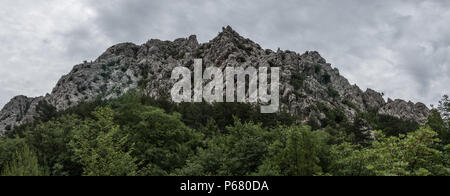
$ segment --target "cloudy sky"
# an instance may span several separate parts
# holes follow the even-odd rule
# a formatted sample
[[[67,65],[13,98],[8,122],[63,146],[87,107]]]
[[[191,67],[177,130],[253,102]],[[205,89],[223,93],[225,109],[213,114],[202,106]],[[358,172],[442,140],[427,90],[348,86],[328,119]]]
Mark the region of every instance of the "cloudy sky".
[[[15,95],[39,96],[50,92],[60,77],[70,71],[72,66],[86,60],[93,60],[111,45],[121,42],[131,42],[141,44],[152,38],[170,40],[196,34],[200,42],[207,42],[216,36],[223,26],[230,25],[242,35],[252,39],[264,48],[290,50],[301,52],[315,50],[320,52],[325,59],[339,69],[343,75],[363,89],[370,88],[383,92],[389,97],[422,102],[429,104],[435,103],[444,94],[450,94],[450,12],[450,1],[442,0],[282,0],[98,0],[0,0],[0,108]]]

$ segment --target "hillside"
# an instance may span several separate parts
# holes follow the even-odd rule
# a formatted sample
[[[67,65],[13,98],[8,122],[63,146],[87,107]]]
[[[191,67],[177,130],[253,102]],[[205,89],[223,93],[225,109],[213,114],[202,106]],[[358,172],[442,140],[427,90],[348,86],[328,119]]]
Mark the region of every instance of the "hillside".
[[[58,111],[62,111],[78,105],[80,103],[100,98],[105,100],[119,97],[132,89],[142,89],[146,95],[157,99],[169,97],[170,89],[174,83],[170,78],[173,68],[177,66],[186,66],[193,70],[193,59],[202,58],[205,66],[216,66],[223,68],[230,66],[281,67],[281,110],[301,117],[303,122],[312,121],[319,125],[326,119],[328,111],[339,110],[349,119],[353,119],[361,112],[375,111],[379,114],[392,116],[400,119],[422,123],[430,116],[430,110],[423,104],[390,99],[386,102],[381,93],[368,89],[364,91],[355,85],[351,85],[347,79],[340,75],[339,70],[333,67],[317,52],[306,52],[302,54],[290,51],[275,51],[263,49],[256,43],[241,36],[230,27],[226,27],[218,36],[206,43],[200,44],[194,35],[172,41],[164,41],[153,39],[142,45],[127,43],[118,44],[109,48],[94,61],[75,65],[71,72],[61,78],[50,94],[41,97],[31,98],[23,96],[18,96],[12,99],[0,112],[0,133],[10,130],[17,126],[32,122],[39,117],[37,106],[44,103],[50,104]]]

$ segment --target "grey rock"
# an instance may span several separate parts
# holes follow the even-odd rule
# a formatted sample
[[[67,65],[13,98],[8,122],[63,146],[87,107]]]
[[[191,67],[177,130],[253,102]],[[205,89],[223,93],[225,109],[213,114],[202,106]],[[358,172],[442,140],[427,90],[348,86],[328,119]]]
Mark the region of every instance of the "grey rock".
[[[425,104],[421,103],[417,103],[407,102],[403,100],[398,99],[394,101],[390,100],[389,100],[387,104],[380,108],[379,112],[380,114],[393,116],[398,118],[417,122],[422,123],[426,122],[427,118],[429,117],[431,113],[430,111]]]
[[[281,67],[280,89],[281,95],[281,109],[304,117],[302,122],[326,118],[325,112],[320,110],[319,105],[328,109],[340,109],[352,120],[358,112],[363,112],[375,109],[384,114],[421,122],[428,117],[430,111],[425,105],[420,103],[414,104],[399,100],[385,102],[382,94],[370,89],[364,92],[357,85],[351,85],[348,80],[339,74],[339,70],[332,67],[317,51],[311,51],[300,54],[294,52],[278,50],[277,52],[262,49],[258,44],[241,36],[229,26],[222,29],[218,36],[206,43],[199,44],[195,36],[168,41],[153,39],[141,45],[136,45],[132,43],[123,43],[110,47],[93,62],[87,62],[74,66],[71,72],[61,78],[50,94],[37,98],[29,98],[21,96],[12,99],[0,112],[0,133],[16,126],[33,121],[34,117],[37,117],[36,106],[39,101],[44,100],[56,107],[58,111],[67,109],[85,101],[89,101],[97,98],[106,99],[114,98],[122,95],[131,89],[140,88],[148,95],[157,98],[169,98],[170,90],[174,82],[170,80],[173,68],[177,66],[185,66],[193,70],[193,59],[202,58],[205,66],[216,66],[222,68],[229,66]]]
[[[34,117],[37,115],[36,111],[36,107],[39,101],[43,100],[43,97],[31,98],[24,96],[16,96],[8,103],[4,107],[0,112],[0,136],[5,131],[12,130],[14,127],[29,123],[34,121]]]

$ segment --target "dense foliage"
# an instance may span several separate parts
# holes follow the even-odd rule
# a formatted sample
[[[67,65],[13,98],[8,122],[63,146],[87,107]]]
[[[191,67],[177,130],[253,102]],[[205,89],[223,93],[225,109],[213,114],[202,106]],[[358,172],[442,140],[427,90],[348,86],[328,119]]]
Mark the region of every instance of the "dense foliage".
[[[132,91],[121,97],[108,101],[97,100],[81,104],[66,111],[58,112],[47,103],[39,103],[40,118],[34,123],[15,128],[0,139],[0,170],[2,175],[25,176],[51,175],[56,176],[155,176],[168,175],[201,176],[306,176],[320,175],[355,176],[386,175],[404,176],[411,175],[450,175],[449,116],[449,98],[445,96],[438,108],[434,109],[426,125],[420,126],[416,123],[379,115],[374,111],[359,114],[355,120],[351,121],[344,116],[342,111],[318,107],[327,114],[327,119],[318,124],[313,122],[301,124],[301,118],[283,112],[276,114],[261,114],[256,106],[234,103],[221,103],[213,104],[185,103],[176,105],[164,100],[154,100],[136,91]]]

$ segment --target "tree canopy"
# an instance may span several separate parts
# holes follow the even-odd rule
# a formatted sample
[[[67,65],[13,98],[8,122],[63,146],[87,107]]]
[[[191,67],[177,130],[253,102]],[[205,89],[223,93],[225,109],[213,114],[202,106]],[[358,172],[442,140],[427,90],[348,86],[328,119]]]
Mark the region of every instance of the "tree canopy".
[[[450,176],[449,115],[449,104],[448,97],[444,96],[438,107],[434,109],[427,123],[423,125],[387,116],[378,115],[376,111],[360,113],[354,121],[347,120],[340,110],[326,110],[327,118],[318,126],[313,123],[301,123],[301,117],[281,112],[276,114],[261,114],[255,106],[243,104],[225,103],[212,104],[192,103],[174,104],[162,99],[153,99],[138,91],[132,91],[116,99],[106,101],[98,100],[80,104],[65,111],[57,111],[45,103],[39,103],[38,111],[43,116],[32,123],[17,127],[7,133],[5,137],[0,137],[0,174],[10,176],[37,176],[41,175],[62,176],[166,176],[170,175],[193,176],[379,176]]]

